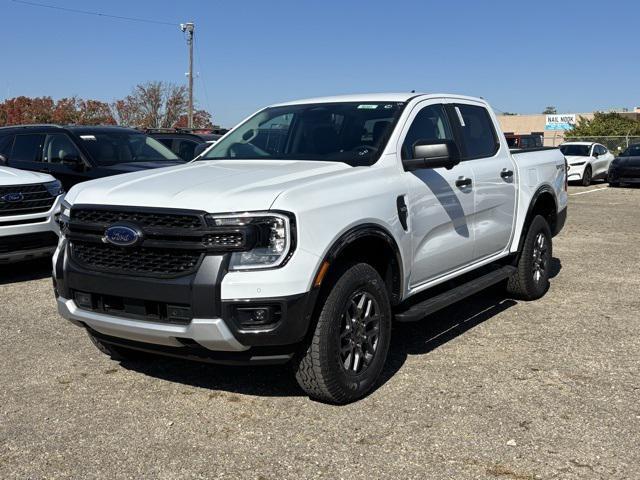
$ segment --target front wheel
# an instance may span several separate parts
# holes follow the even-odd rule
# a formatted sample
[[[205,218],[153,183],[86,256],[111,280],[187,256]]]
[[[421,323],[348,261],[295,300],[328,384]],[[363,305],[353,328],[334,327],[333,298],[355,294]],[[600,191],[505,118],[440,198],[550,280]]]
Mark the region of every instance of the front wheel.
[[[360,263],[345,269],[333,286],[321,308],[313,336],[306,350],[296,363],[296,379],[304,391],[313,399],[338,404],[345,404],[362,398],[374,387],[384,367],[390,343],[392,318],[389,298],[384,282],[376,270],[368,264]]]
[[[592,179],[592,171],[591,166],[588,165],[585,169],[583,173],[581,184],[582,186],[586,187],[591,185]]]
[[[537,215],[533,219],[526,234],[520,254],[517,266],[517,270],[507,282],[507,290],[511,295],[524,300],[534,300],[543,296],[549,288],[549,281],[552,253],[552,235],[548,224],[544,217]]]

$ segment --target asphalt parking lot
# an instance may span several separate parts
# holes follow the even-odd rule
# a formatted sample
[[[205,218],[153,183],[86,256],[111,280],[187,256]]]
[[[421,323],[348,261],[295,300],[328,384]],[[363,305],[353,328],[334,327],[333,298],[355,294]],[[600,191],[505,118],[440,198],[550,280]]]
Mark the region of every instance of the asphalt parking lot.
[[[83,332],[57,316],[46,262],[0,268],[0,277],[0,478],[238,478],[261,479],[303,478],[566,479],[640,479],[640,316],[640,188],[613,189],[598,183],[588,188],[571,187],[568,223],[555,242],[553,287],[543,299],[532,303],[510,301],[495,288],[415,324],[397,325],[383,384],[365,400],[343,407],[315,403],[303,396],[286,368],[220,367],[159,358],[152,364],[114,362],[96,351]]]

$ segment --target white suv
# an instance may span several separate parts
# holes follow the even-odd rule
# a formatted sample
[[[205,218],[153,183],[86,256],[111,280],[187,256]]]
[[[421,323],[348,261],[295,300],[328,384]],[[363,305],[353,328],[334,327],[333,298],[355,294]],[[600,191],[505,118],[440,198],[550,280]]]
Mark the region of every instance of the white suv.
[[[131,357],[143,351],[223,363],[292,363],[300,386],[313,398],[340,403],[358,399],[374,386],[386,361],[393,321],[414,321],[488,286],[506,280],[510,294],[532,301],[546,293],[552,268],[552,238],[564,225],[567,203],[565,158],[557,148],[511,153],[490,106],[482,99],[451,95],[426,95],[399,93],[323,98],[280,104],[259,111],[187,165],[96,180],[71,188],[60,218],[63,238],[54,258],[54,279],[59,311],[66,318],[85,329],[99,349],[115,358]]]
[[[600,144],[591,142],[566,142],[559,146],[561,151],[565,156],[569,164],[568,177],[568,181],[578,181],[584,186],[589,186],[593,179],[606,179],[610,164],[615,158],[613,154],[604,146]]]
[[[53,253],[58,242],[58,226],[56,222],[56,216],[60,209],[63,193],[61,183],[48,174],[31,172],[0,166],[0,265],[25,260],[49,256]]]

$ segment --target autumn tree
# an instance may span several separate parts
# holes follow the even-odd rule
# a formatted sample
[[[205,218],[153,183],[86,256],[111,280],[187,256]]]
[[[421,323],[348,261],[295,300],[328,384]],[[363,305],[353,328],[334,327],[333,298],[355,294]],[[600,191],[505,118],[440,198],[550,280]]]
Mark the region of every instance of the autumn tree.
[[[86,125],[109,124],[117,124],[134,127],[155,128],[187,127],[188,93],[186,87],[162,81],[153,81],[137,85],[129,95],[110,104],[95,99],[82,99],[76,96],[62,98],[57,101],[48,96],[31,98],[22,96],[6,100],[0,104],[0,125],[13,125],[37,123],[78,124]],[[199,128],[212,127],[212,118],[210,112],[200,109],[194,112],[194,127]]]
[[[115,113],[119,124],[149,128],[170,128],[177,124],[181,117],[187,113],[188,105],[188,95],[186,87],[160,81],[153,81],[137,85],[127,97],[112,104],[112,108]]]
[[[205,110],[195,110],[193,116],[193,128],[213,128],[212,118],[211,114]],[[174,127],[184,128],[188,127],[188,115],[184,113],[173,126]]]

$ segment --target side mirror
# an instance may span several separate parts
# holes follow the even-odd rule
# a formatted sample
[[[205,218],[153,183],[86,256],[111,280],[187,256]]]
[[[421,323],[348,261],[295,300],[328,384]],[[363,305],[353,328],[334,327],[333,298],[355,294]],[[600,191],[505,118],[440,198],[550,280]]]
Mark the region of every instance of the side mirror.
[[[75,171],[82,171],[85,165],[81,158],[76,156],[66,155],[62,160],[62,164],[66,166]]]
[[[194,151],[194,158],[195,158],[201,155],[210,145],[211,144],[205,143],[201,143],[197,145],[196,144]]]
[[[7,165],[7,157],[1,154],[0,155],[0,165]]]
[[[450,169],[460,162],[457,146],[453,140],[417,140],[413,146],[413,158],[409,159],[403,159],[403,165],[406,171],[428,168],[445,168]]]

